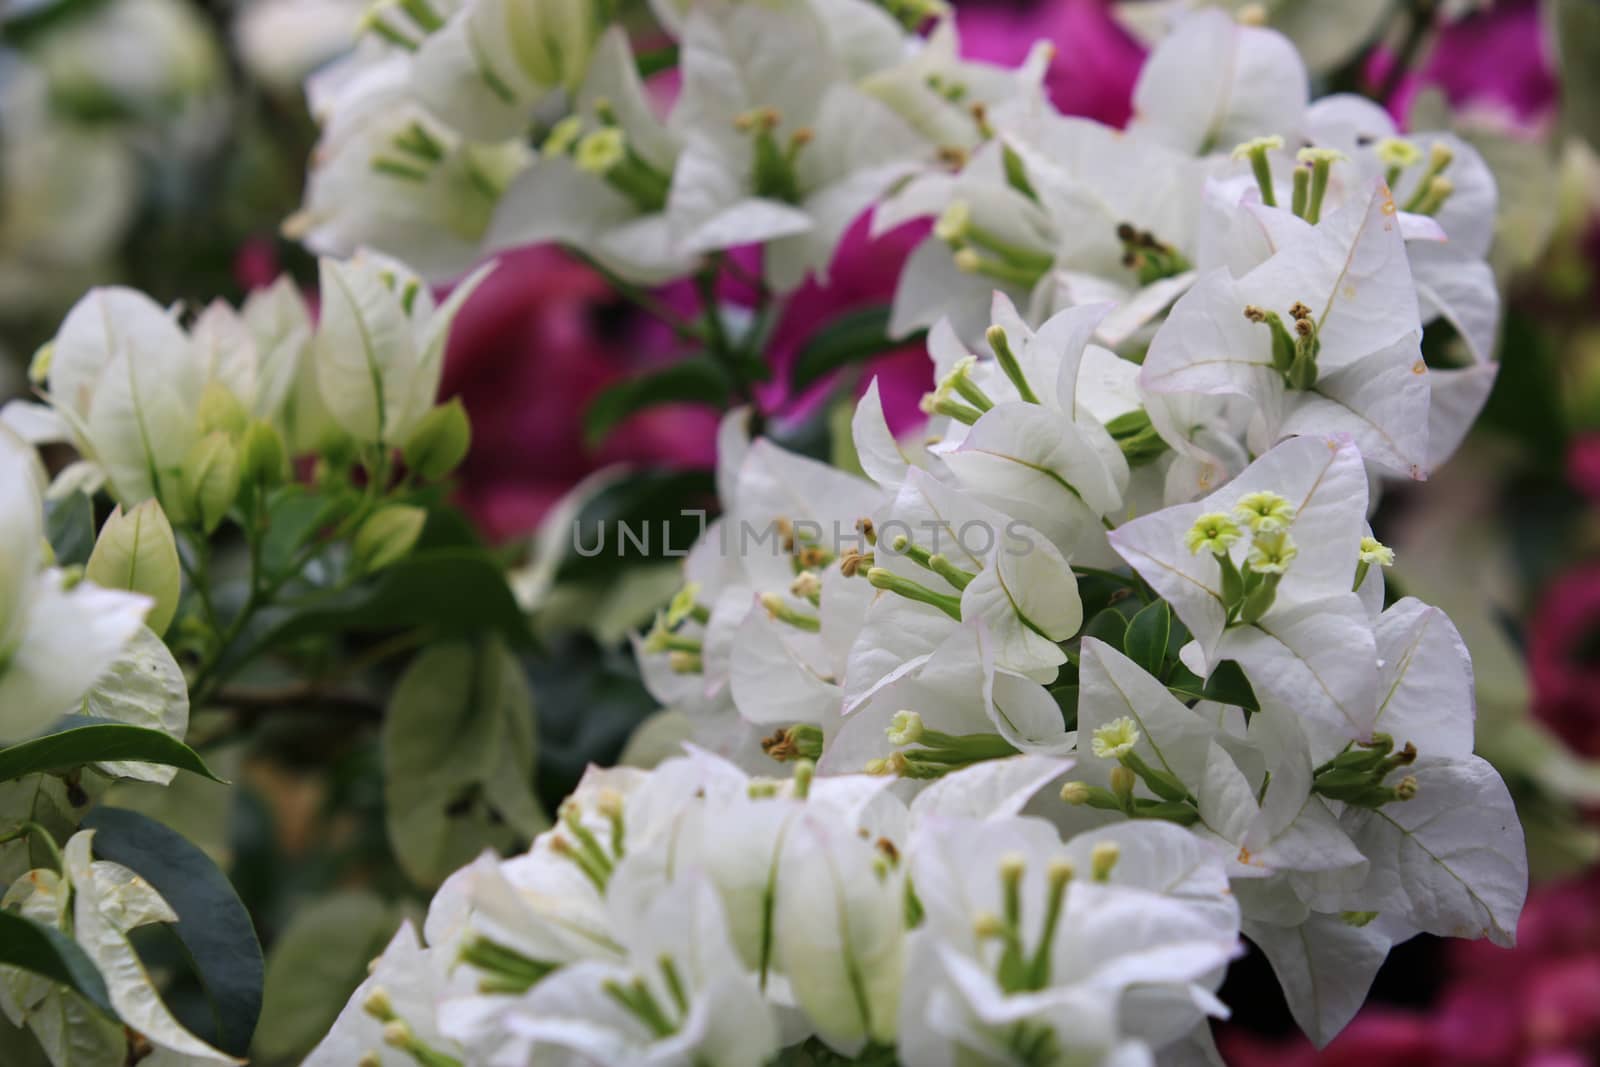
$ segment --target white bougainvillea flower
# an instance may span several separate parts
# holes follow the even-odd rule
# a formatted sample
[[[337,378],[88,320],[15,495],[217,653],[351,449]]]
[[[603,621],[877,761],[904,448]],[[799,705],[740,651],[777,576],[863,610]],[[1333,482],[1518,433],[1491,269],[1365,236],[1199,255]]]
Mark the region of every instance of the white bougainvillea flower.
[[[629,890],[625,866],[614,877],[608,900],[618,939],[628,952],[624,963],[585,962],[566,967],[535,985],[524,997],[504,1009],[502,1023],[514,1043],[521,1043],[535,1058],[559,1048],[595,1062],[653,1064],[705,1063],[710,1067],[729,1067],[762,1062],[778,1050],[778,1027],[753,978],[745,972],[729,938],[720,898],[704,878],[687,878],[645,897]]]
[[[1036,296],[1048,310],[1110,301],[1116,305],[1098,324],[1096,338],[1111,347],[1121,347],[1193,283],[1203,167],[1163,144],[1132,137],[1089,120],[1040,113],[1002,125],[1000,132],[1009,150],[1015,153],[1057,238],[1051,269]]]
[[[259,357],[255,415],[273,420],[283,428],[287,444],[294,455],[315,450],[325,413],[308,360],[314,329],[309,307],[295,280],[283,274],[270,286],[252,291],[238,311],[255,345]]]
[[[404,1067],[419,1062],[406,1044],[429,1050],[436,1056],[460,1055],[461,1047],[441,1032],[437,1018],[439,1001],[452,988],[448,974],[452,962],[437,950],[423,946],[411,921],[406,921],[391,939],[324,1038],[305,1060],[304,1067],[335,1067],[375,1062],[382,1067]],[[459,979],[465,979],[469,972],[461,970]]]
[[[956,18],[949,16],[942,18],[925,38],[913,45],[907,58],[904,45],[887,68],[876,71],[861,79],[860,87],[889,106],[933,145],[970,151],[988,138],[988,122],[1011,111],[1042,107],[1042,81],[1054,52],[1052,44],[1037,42],[1020,65],[1012,68],[962,58]]]
[[[946,320],[961,343],[979,345],[991,321],[991,305],[996,291],[1031,311],[1043,305],[1048,288],[1047,270],[1059,240],[1050,217],[1030,194],[1014,187],[1007,178],[1003,146],[992,141],[979,147],[955,175],[935,170],[914,176],[880,201],[871,216],[874,237],[917,219],[935,219],[942,223],[914,249],[901,271],[891,309],[890,336],[899,337]]]
[[[357,442],[400,447],[435,403],[449,329],[457,312],[495,265],[487,265],[456,286],[443,304],[437,304],[424,282],[396,261],[365,253],[345,262],[327,258],[320,260],[321,314],[311,352],[322,399],[333,419]]]
[[[782,920],[776,928],[776,954],[796,1000],[823,1041],[840,1052],[852,1056],[869,1042],[888,1044],[895,1040],[902,980],[905,974],[905,870],[870,838],[827,812],[807,810],[784,835],[775,907]]]
[[[1523,831],[1506,785],[1492,766],[1478,756],[1430,757],[1425,753],[1408,769],[1416,784],[1415,795],[1405,802],[1388,804],[1377,810],[1349,808],[1341,820],[1351,839],[1372,864],[1368,879],[1359,891],[1362,908],[1393,913],[1419,929],[1442,936],[1491,939],[1497,945],[1512,947],[1529,882]]]
[[[109,668],[141,631],[152,601],[147,597],[122,591],[105,590],[83,580],[69,585],[62,571],[42,568],[45,550],[43,513],[34,454],[8,433],[0,430],[0,542],[7,546],[0,564],[0,744],[18,741],[45,729],[54,720],[74,710],[96,679]]]
[[[826,729],[821,768],[827,774],[857,773],[863,770],[923,779],[936,777],[972,763],[1022,752],[1058,756],[1072,751],[1077,735],[1066,729],[1060,706],[1042,685],[1022,675],[996,668],[992,644],[981,620],[955,626],[932,650],[903,660],[848,707],[840,723]]]
[[[773,4],[696,4],[686,23],[682,46],[683,91],[671,120],[687,142],[674,173],[667,209],[682,252],[704,253],[755,243],[764,243],[764,278],[779,291],[790,291],[812,274],[824,279],[836,245],[852,222],[897,180],[912,172],[929,153],[928,145],[887,106],[847,84],[816,14],[801,0]]]
[[[1340,195],[1359,195],[1359,187],[1381,177],[1389,181],[1403,216],[1424,205],[1422,194],[1436,177],[1450,184],[1441,204],[1427,214],[1440,232],[1431,239],[1409,239],[1407,249],[1423,323],[1443,318],[1457,330],[1476,363],[1491,361],[1498,332],[1501,304],[1498,287],[1486,259],[1493,240],[1498,201],[1495,179],[1477,149],[1454,134],[1430,132],[1401,135],[1385,110],[1362,97],[1336,94],[1319,100],[1307,109],[1299,125],[1304,141],[1338,150],[1349,158],[1354,178],[1345,180],[1345,191],[1330,183],[1329,200]],[[1336,178],[1346,168],[1334,167]]]
[[[868,578],[872,585],[885,591],[878,596],[934,594],[950,617],[949,626],[980,620],[987,630],[999,667],[1049,681],[1066,658],[1058,644],[1075,634],[1083,619],[1075,578],[1069,564],[1053,544],[1027,524],[978,501],[973,494],[945,484],[922,470],[910,470],[893,502],[878,522],[875,567],[894,577]],[[853,673],[849,689],[857,694],[874,679]]]
[[[584,78],[604,17],[592,0],[565,0],[529,5],[502,0],[467,0],[421,41],[413,59],[412,80],[416,94],[430,111],[463,135],[481,141],[498,141],[523,135],[537,112],[551,99],[575,91]]]
[[[128,507],[152,497],[174,499],[183,462],[198,437],[197,415],[206,377],[175,317],[142,294],[121,287],[92,290],[70,310],[50,348],[46,386],[49,401],[67,425],[80,452],[104,470],[115,498]]]
[[[1406,938],[1393,936],[1396,923],[1366,914],[1352,915],[1312,913],[1304,921],[1290,925],[1244,919],[1242,931],[1263,953],[1271,965],[1297,1024],[1318,1048],[1325,1047],[1355,1015],[1365,1001],[1373,980],[1394,944]]]
[[[486,243],[496,250],[557,239],[575,246],[629,281],[651,285],[689,273],[697,257],[678,248],[664,208],[682,140],[657,117],[645,92],[625,32],[615,26],[602,35],[577,98],[577,109],[547,141],[544,155],[512,183],[499,203]]]
[[[1133,985],[1143,996],[1170,989],[1177,999],[1215,1004],[1211,991],[1237,948],[1237,913],[1214,907],[1223,901],[1222,880],[1214,859],[1206,904],[1116,879],[1122,848],[1113,836],[1063,847],[1052,826],[1028,818],[970,821],[930,818],[918,825],[910,846],[912,876],[925,919],[910,939],[900,1029],[902,1054],[918,1063],[960,1063],[963,1053],[1008,1061],[1030,1055],[1086,1062],[1118,1062],[1148,1054],[1116,1006]]]
[[[1147,59],[1135,87],[1129,131],[1195,156],[1228,151],[1244,140],[1275,134],[1291,134],[1308,100],[1307,72],[1292,42],[1273,30],[1238,23],[1224,10],[1211,8],[1181,16],[1170,34],[1158,44]]]
[[[466,140],[426,109],[414,94],[410,53],[388,54],[361,49],[315,75],[307,85],[308,103],[321,128],[309,171],[302,206],[285,224],[285,230],[319,255],[348,256],[367,246],[401,258],[432,282],[456,278],[476,263],[497,202],[513,178],[532,160],[532,152],[519,140],[485,143]]]
[[[1193,791],[1203,778],[1209,745],[1218,732],[1216,725],[1177,700],[1160,682],[1106,643],[1086,636],[1082,643],[1079,680],[1078,725],[1079,738],[1101,739],[1101,731],[1122,720],[1133,730],[1130,750],[1140,760]],[[1109,788],[1112,769],[1121,765],[1118,756],[1102,756],[1098,750],[1082,751],[1074,775],[1088,785]],[[1134,787],[1137,796],[1155,799],[1147,784],[1140,782]]]
[[[1223,659],[1237,659],[1262,697],[1271,697],[1344,741],[1371,737],[1378,706],[1377,654],[1368,610],[1354,588],[1365,522],[1368,485],[1361,454],[1350,439],[1304,437],[1278,445],[1224,487],[1196,503],[1171,507],[1126,523],[1110,534],[1111,545],[1182,618],[1196,640],[1193,666],[1205,676]],[[1220,554],[1202,546],[1193,551],[1185,541],[1200,519],[1209,515],[1234,516],[1246,524],[1264,525],[1262,511],[1283,514],[1272,530],[1255,530]],[[1372,568],[1362,584],[1382,580]],[[1246,580],[1257,595],[1245,596]]]
[[[1321,798],[1313,796],[1310,757],[1303,745],[1283,753],[1271,766],[1271,778],[1264,779],[1265,791],[1253,784],[1226,750],[1214,742],[1207,750],[1203,777],[1197,789],[1201,836],[1217,843],[1228,860],[1230,876],[1247,879],[1286,875],[1313,874],[1334,873],[1358,886],[1367,870],[1367,860],[1341,829],[1338,820]],[[1252,913],[1253,896],[1246,895],[1240,900],[1247,916]]]
[[[1380,182],[1365,200],[1352,200],[1305,235],[1238,280],[1221,268],[1205,276],[1180,300],[1152,342],[1140,378],[1143,388],[1153,392],[1246,396],[1256,408],[1250,443],[1257,452],[1294,433],[1352,433],[1368,460],[1395,474],[1421,478],[1427,473],[1429,375],[1420,350],[1421,332],[1393,200]]]

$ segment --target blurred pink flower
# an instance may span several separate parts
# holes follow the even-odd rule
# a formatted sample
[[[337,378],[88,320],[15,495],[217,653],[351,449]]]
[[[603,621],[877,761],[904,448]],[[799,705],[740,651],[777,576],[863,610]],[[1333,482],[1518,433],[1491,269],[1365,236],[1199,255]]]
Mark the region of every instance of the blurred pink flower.
[[[1545,591],[1528,630],[1528,657],[1533,686],[1533,712],[1576,752],[1589,757],[1600,757],[1600,565],[1591,564],[1567,571],[1555,579]]]
[[[827,397],[834,383],[827,380],[795,396],[787,386],[800,350],[823,329],[847,313],[888,305],[905,259],[928,231],[927,224],[909,224],[873,240],[869,235],[869,217],[858,218],[841,242],[826,285],[810,279],[792,295],[773,331],[765,352],[773,379],[757,392],[764,410],[788,419],[808,414]],[[865,364],[856,382],[859,394],[876,376],[885,413],[892,430],[901,434],[922,424],[926,417],[917,406],[923,394],[932,388],[932,368],[921,340],[891,349]]]
[[[1567,458],[1567,474],[1569,483],[1578,491],[1595,503],[1600,505],[1600,432],[1591,432],[1582,435],[1569,447]]]
[[[1433,86],[1441,90],[1455,109],[1482,109],[1502,115],[1510,128],[1535,133],[1553,119],[1558,102],[1559,86],[1541,18],[1539,0],[1501,0],[1440,30],[1417,71],[1405,75],[1389,103],[1390,111],[1403,123],[1419,91]],[[1393,52],[1378,49],[1370,59],[1367,72],[1371,84],[1383,84],[1394,61]]]
[[[275,241],[272,237],[258,234],[243,241],[234,255],[232,270],[234,281],[243,290],[247,292],[270,286],[277,278],[281,271],[280,259]]]
[[[987,3],[958,5],[957,16],[963,52],[970,57],[1013,66],[1021,61],[1036,40],[1046,39],[1057,49],[1046,76],[1046,85],[1053,103],[1065,114],[1091,117],[1115,126],[1124,126],[1130,116],[1132,91],[1145,55],[1144,48],[1113,19],[1109,0],[1049,0],[1027,4]]]
[[[1444,1062],[1436,1053],[1431,1021],[1425,1016],[1372,1007],[1359,1014],[1336,1039],[1320,1052],[1302,1035],[1285,1040],[1269,1040],[1235,1028],[1224,1029],[1219,1036],[1219,1049],[1229,1067],[1437,1067],[1444,1067]]]
[[[580,479],[601,466],[621,462],[655,466],[708,467],[714,462],[715,411],[681,406],[658,407],[632,417],[612,432],[597,451],[587,449],[583,439],[583,414],[589,402],[602,388],[646,366],[634,337],[634,312],[616,298],[602,278],[554,249],[541,247],[511,252],[463,307],[451,333],[440,396],[460,396],[472,418],[472,451],[458,472],[461,502],[491,540],[501,540],[531,531],[545,512]]]

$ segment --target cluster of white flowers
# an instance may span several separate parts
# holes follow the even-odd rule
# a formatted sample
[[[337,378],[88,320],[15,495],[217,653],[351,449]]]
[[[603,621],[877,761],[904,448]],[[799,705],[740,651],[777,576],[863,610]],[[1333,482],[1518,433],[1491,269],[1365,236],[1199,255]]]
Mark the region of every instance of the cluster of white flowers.
[[[1222,1011],[1214,991],[1238,946],[1239,915],[1221,858],[1185,830],[1166,824],[1105,827],[1064,840],[1050,821],[1020,812],[1071,764],[1043,756],[1012,756],[949,774],[905,803],[883,776],[819,776],[803,761],[790,779],[755,778],[705,751],[693,750],[653,770],[592,770],[528,854],[502,861],[488,854],[447,881],[433,901],[421,937],[407,924],[392,941],[307,1065],[660,1064],[752,1067],[822,1046],[869,1063],[1149,1063],[1152,1049],[1206,1048],[1205,1015]]]
[[[722,424],[718,481],[723,513],[686,559],[686,586],[635,648],[653,694],[691,721],[699,748],[651,773],[594,771],[527,857],[475,863],[440,891],[423,936],[403,930],[313,1062],[544,1063],[760,1064],[822,1048],[867,1064],[1214,1062],[1206,1018],[1226,1014],[1213,992],[1241,931],[1267,954],[1305,1031],[1322,1044],[1353,1016],[1391,945],[1422,931],[1511,942],[1527,885],[1521,830],[1505,784],[1473,751],[1473,678],[1467,650],[1444,614],[1408,597],[1385,606],[1383,570],[1395,561],[1366,521],[1382,477],[1422,478],[1455,449],[1492,385],[1499,298],[1487,266],[1495,187],[1478,155],[1449,135],[1401,137],[1380,109],[1352,97],[1308,102],[1306,70],[1285,38],[1214,11],[1185,17],[1148,59],[1128,132],[1056,114],[1038,89],[1040,57],[1015,73],[960,62],[949,22],[919,38],[865,2],[690,3],[657,12],[681,38],[682,91],[668,121],[658,120],[619,30],[533,56],[534,32],[483,0],[429,22],[404,4],[373,18],[393,47],[353,61],[341,84],[383,76],[402,104],[363,111],[355,88],[329,99],[326,163],[311,204],[327,243],[367,240],[373,197],[332,187],[350,115],[364,114],[358,158],[409,153],[392,195],[431,196],[430,185],[547,113],[558,118],[515,178],[480,182],[484,208],[458,248],[558,237],[635,283],[688,274],[708,251],[761,243],[766,282],[779,292],[825,270],[846,224],[868,206],[880,231],[920,217],[935,223],[898,282],[893,329],[927,328],[935,375],[926,440],[912,448],[891,434],[874,384],[858,403],[852,431],[863,478],[749,438],[742,410]],[[1423,359],[1423,327],[1442,318],[1456,331],[1456,355]],[[593,24],[550,4],[536,9],[564,27]],[[793,782],[765,780],[775,761],[796,763]]]
[[[927,40],[907,29],[932,9],[916,2],[881,5],[865,0],[785,0],[769,3],[656,0],[651,8],[673,36],[681,84],[668,117],[662,119],[623,28],[607,25],[606,5],[585,0],[519,5],[500,0],[414,0],[376,5],[367,16],[367,36],[355,54],[314,78],[308,90],[322,130],[303,210],[290,224],[314,249],[340,255],[367,243],[402,257],[427,274],[449,276],[490,250],[560,239],[632,283],[651,283],[690,274],[705,254],[752,243],[765,245],[765,280],[780,292],[795,288],[808,273],[825,274],[836,245],[853,220],[902,180],[963,157],[986,136],[985,113],[1010,101],[1037,100],[1046,51],[1017,72],[959,59],[953,21],[944,20]]]
[[[422,276],[371,252],[324,262],[318,327],[285,284],[237,312],[217,305],[188,326],[135,293],[100,290],[83,301],[34,368],[52,408],[8,412],[34,440],[64,433],[86,458],[57,488],[104,482],[131,516],[153,498],[178,524],[210,530],[248,485],[281,479],[289,452],[365,468],[381,486],[398,448],[412,470],[458,461],[466,433],[434,399],[448,324],[480,273],[437,306],[422,279],[454,275],[494,248],[559,239],[635,288],[693,274],[713,286],[718,253],[759,244],[766,291],[781,294],[826,271],[845,229],[866,210],[879,231],[919,218],[934,223],[898,281],[892,328],[926,330],[936,377],[925,438],[914,447],[892,435],[874,384],[851,424],[861,477],[750,439],[744,410],[726,417],[719,438],[720,517],[686,559],[684,588],[635,648],[650,691],[693,725],[697,747],[651,771],[593,771],[525,857],[480,859],[445,883],[421,933],[403,928],[310,1063],[442,1067],[554,1064],[1115,1064],[1215,1062],[1207,1020],[1227,1013],[1215,993],[1243,933],[1267,954],[1305,1031],[1325,1043],[1353,1016],[1391,945],[1419,932],[1512,941],[1527,885],[1522,833],[1505,784],[1473,751],[1473,668],[1443,612],[1384,592],[1393,553],[1373,537],[1367,515],[1384,477],[1422,478],[1455,449],[1492,385],[1499,298],[1486,264],[1496,190],[1479,156],[1449,135],[1400,136],[1381,110],[1351,97],[1308,102],[1306,69],[1286,39],[1213,10],[1183,17],[1146,63],[1127,132],[1056,114],[1039,88],[1047,48],[1013,71],[962,61],[950,19],[913,0],[658,0],[682,81],[665,120],[624,32],[588,0],[390,0],[368,9],[363,44],[311,87],[324,132],[297,227],[317,250],[342,255],[368,243],[413,260]],[[119,649],[138,629],[143,599],[103,612],[31,554],[0,569],[0,698],[41,686],[30,649],[60,640],[62,612],[89,610]],[[7,536],[39,543],[38,474],[21,458],[0,476]],[[35,729],[76,698],[52,689],[26,696]],[[384,510],[365,518],[371,555],[389,552]],[[1423,328],[1439,319],[1456,342],[1424,357]],[[61,915],[59,889],[35,880],[31,892]],[[81,902],[98,877],[67,864]],[[160,916],[134,893],[125,920]]]

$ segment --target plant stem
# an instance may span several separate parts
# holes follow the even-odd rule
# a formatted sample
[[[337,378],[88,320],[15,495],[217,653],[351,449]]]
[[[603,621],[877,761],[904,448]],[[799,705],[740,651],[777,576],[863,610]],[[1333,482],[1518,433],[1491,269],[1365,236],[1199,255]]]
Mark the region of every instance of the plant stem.
[[[1435,10],[1435,0],[1407,0],[1399,14],[1406,20],[1405,32],[1401,45],[1384,77],[1382,82],[1373,95],[1374,101],[1386,105],[1398,90],[1432,29]]]
[[[641,309],[661,321],[682,339],[703,342],[707,339],[699,327],[687,321],[662,300],[638,285],[628,282],[581,250],[569,245],[563,245],[564,250],[601,276],[617,293]]]

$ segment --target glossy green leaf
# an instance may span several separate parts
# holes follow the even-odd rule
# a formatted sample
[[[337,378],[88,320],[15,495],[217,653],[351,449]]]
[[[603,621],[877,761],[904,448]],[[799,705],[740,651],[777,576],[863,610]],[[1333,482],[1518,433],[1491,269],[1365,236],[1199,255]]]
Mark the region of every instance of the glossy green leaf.
[[[655,559],[681,559],[693,545],[715,509],[715,483],[710,471],[644,470],[632,472],[599,490],[584,506],[575,521],[568,550],[558,570],[558,581],[592,577],[612,578],[622,564]]]
[[[884,306],[845,313],[814,335],[797,353],[791,374],[791,385],[796,391],[805,389],[830,374],[844,367],[862,362],[895,348],[920,345],[920,335],[892,341],[887,334],[891,311]]]
[[[1084,627],[1082,636],[1101,640],[1115,649],[1123,649],[1128,629],[1127,618],[1114,608],[1108,606],[1093,616]]]
[[[1171,629],[1171,610],[1164,601],[1156,601],[1143,608],[1128,622],[1123,645],[1124,654],[1147,672],[1159,678],[1166,655]]]
[[[46,535],[59,566],[83,565],[87,562],[94,546],[96,531],[93,503],[88,494],[76,492],[59,499],[46,502]]]
[[[198,1036],[226,1052],[243,1057],[247,1052],[261,1010],[264,970],[262,953],[251,919],[225,874],[199,848],[165,825],[131,810],[103,807],[91,813],[83,827],[96,830],[93,847],[97,857],[119,863],[140,875],[167,901],[180,920],[170,928],[184,946],[205,994],[208,1017],[183,1020]]]
[[[103,977],[78,945],[61,932],[9,911],[0,911],[0,963],[21,968],[69,987],[109,1016],[115,1018]]]
[[[584,414],[585,443],[592,448],[601,443],[609,432],[631,415],[651,407],[673,403],[702,404],[720,409],[728,403],[729,384],[726,372],[707,356],[696,356],[616,382],[594,397]]]
[[[175,767],[221,782],[196,752],[180,741],[158,730],[70,716],[57,731],[0,750],[0,781],[8,781],[32,773],[63,771],[93,763],[132,762],[156,764]]]

